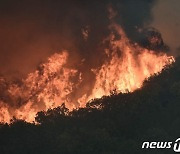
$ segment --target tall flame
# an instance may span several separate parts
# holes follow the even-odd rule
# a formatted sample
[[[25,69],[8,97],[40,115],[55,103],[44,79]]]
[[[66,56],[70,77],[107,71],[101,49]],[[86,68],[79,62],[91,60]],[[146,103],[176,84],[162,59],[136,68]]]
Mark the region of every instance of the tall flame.
[[[110,61],[106,61],[102,66],[98,72],[96,74],[96,81],[92,94],[91,98],[100,98],[104,95],[109,95],[111,91],[115,90],[119,93],[132,92],[137,89],[141,87],[143,83],[143,81],[152,75],[158,73],[159,71],[160,73],[164,66],[165,66],[172,63],[174,61],[173,57],[167,57],[167,55],[163,53],[158,53],[158,54],[154,51],[142,48],[136,44],[131,44],[126,35],[120,26],[119,26],[115,24],[111,26],[118,32],[118,33],[121,37],[121,39],[116,41],[114,41],[114,34],[111,35],[111,53],[109,50],[107,51],[109,56],[111,56],[111,57]],[[119,57],[119,51],[121,55]]]
[[[9,85],[7,89],[7,94],[13,104],[9,105],[6,100],[1,100],[0,105],[0,122],[8,122],[14,117],[18,119],[22,119],[28,122],[33,122],[37,112],[51,108],[57,107],[63,103],[71,110],[78,107],[84,107],[89,100],[96,98],[100,98],[105,95],[110,95],[114,90],[118,93],[132,92],[142,86],[144,80],[156,73],[160,73],[164,67],[174,62],[174,57],[169,57],[164,53],[158,53],[154,51],[143,48],[136,44],[130,42],[123,30],[118,24],[112,24],[110,28],[120,36],[120,40],[115,38],[115,33],[112,32],[110,36],[106,40],[110,41],[110,47],[105,50],[106,58],[100,68],[92,69],[88,73],[93,73],[95,77],[95,81],[92,82],[93,86],[85,90],[83,89],[81,93],[77,92],[80,91],[79,87],[84,80],[82,76],[83,72],[81,72],[77,69],[72,69],[67,66],[69,56],[68,51],[62,51],[61,53],[57,53],[48,58],[47,62],[43,64],[34,72],[29,74],[26,79],[22,80],[22,83],[18,84],[14,83]]]

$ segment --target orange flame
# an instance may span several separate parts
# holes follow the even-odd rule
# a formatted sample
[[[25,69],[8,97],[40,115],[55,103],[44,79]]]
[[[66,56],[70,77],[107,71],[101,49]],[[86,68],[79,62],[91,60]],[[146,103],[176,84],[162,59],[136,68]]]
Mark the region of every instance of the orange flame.
[[[81,84],[83,80],[82,76],[83,72],[81,72],[77,69],[72,69],[67,67],[68,59],[68,51],[64,51],[58,54],[57,53],[48,58],[47,62],[41,65],[39,69],[34,72],[29,74],[26,79],[24,79],[20,85],[16,84],[13,84],[8,87],[8,93],[14,105],[9,105],[1,101],[0,104],[0,122],[8,122],[14,117],[25,120],[28,122],[33,122],[37,112],[51,108],[57,107],[63,103],[71,110],[78,107],[84,107],[89,100],[96,98],[100,98],[105,95],[110,95],[113,90],[116,90],[117,93],[133,92],[135,90],[142,87],[143,81],[152,75],[156,73],[160,73],[163,68],[168,65],[174,62],[174,57],[169,57],[164,53],[158,53],[154,51],[143,48],[136,44],[131,43],[122,29],[119,25],[113,24],[110,28],[120,35],[120,39],[118,40],[115,39],[115,34],[113,33],[109,36],[108,40],[110,41],[110,48],[105,50],[107,58],[104,62],[100,68],[90,70],[95,74],[95,79],[93,87],[90,89],[91,93],[89,94],[85,89],[81,94],[77,93],[79,85]],[[72,94],[75,93],[75,96]]]
[[[104,63],[100,69],[96,74],[96,81],[92,94],[89,98],[100,98],[104,95],[110,95],[110,92],[114,90],[118,93],[132,92],[137,89],[141,87],[143,83],[143,81],[152,75],[161,72],[164,66],[165,66],[172,63],[175,59],[172,57],[167,57],[167,55],[163,53],[158,54],[154,51],[142,48],[136,44],[131,44],[126,35],[120,26],[119,26],[115,24],[111,27],[116,30],[121,37],[121,39],[116,41],[114,41],[114,36],[112,33],[111,40],[111,44],[112,52],[108,51],[107,51],[110,56],[112,57],[109,61]],[[121,51],[121,56],[119,56],[119,51]]]

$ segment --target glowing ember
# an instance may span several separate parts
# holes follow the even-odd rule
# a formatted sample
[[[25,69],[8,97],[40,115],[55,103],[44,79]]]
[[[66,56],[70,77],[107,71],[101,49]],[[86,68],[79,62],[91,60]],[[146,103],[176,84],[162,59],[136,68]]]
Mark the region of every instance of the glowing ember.
[[[33,122],[36,114],[38,111],[45,110],[56,107],[64,103],[71,111],[73,108],[84,107],[87,102],[95,98],[100,98],[104,95],[109,95],[114,90],[118,93],[132,92],[142,86],[144,80],[154,74],[160,72],[165,66],[170,64],[174,61],[173,57],[168,57],[164,52],[160,53],[140,47],[136,44],[131,43],[122,29],[119,25],[113,24],[110,28],[113,32],[107,39],[110,43],[110,47],[105,50],[106,58],[100,68],[89,70],[89,72],[94,74],[95,81],[92,81],[92,87],[88,86],[90,84],[85,82],[87,89],[80,89],[79,87],[84,80],[81,72],[77,69],[72,69],[67,66],[68,62],[68,51],[64,51],[58,54],[57,53],[48,58],[47,63],[42,64],[34,73],[30,73],[20,84],[15,84],[15,83],[8,85],[7,95],[13,103],[10,106],[5,99],[0,102],[0,122],[9,122],[13,117],[25,120],[28,122]],[[116,39],[115,33],[119,35],[120,39]]]

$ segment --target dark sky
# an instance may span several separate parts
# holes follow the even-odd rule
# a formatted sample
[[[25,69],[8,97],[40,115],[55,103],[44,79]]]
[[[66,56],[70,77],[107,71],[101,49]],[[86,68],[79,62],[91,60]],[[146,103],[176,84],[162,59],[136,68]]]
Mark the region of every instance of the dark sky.
[[[168,38],[171,34],[170,29],[168,35],[166,32],[168,27],[162,26],[163,21],[167,21],[167,19],[161,20],[162,10],[160,13],[157,8],[160,8],[165,11],[163,7],[170,9],[171,5],[168,5],[169,2],[162,0],[158,3],[154,0],[98,0],[100,1],[92,0],[66,0],[62,1],[54,0],[21,0],[17,1],[11,0],[1,0],[0,3],[0,73],[7,77],[24,77],[27,73],[31,72],[43,61],[49,56],[55,52],[61,51],[62,49],[66,49],[70,51],[71,60],[75,59],[78,60],[85,58],[90,60],[94,59],[94,55],[100,55],[101,49],[99,45],[103,38],[108,35],[108,26],[109,24],[107,7],[111,5],[117,12],[117,22],[123,26],[129,36],[132,40],[136,37],[135,27],[143,27],[143,24],[147,26],[151,24],[157,27],[160,31],[162,30],[165,40],[173,46],[178,46],[178,40],[175,45]],[[83,40],[82,29],[87,28],[88,26],[90,30],[88,40]],[[151,16],[151,10],[153,7],[153,16]],[[97,60],[90,63],[95,65]],[[178,0],[173,0],[175,4],[173,6],[177,3]],[[173,23],[175,18],[170,18]]]

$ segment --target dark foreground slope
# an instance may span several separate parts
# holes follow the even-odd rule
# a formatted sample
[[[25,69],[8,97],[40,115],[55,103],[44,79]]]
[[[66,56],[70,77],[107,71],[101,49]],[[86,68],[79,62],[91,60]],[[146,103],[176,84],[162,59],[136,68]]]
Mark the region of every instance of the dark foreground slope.
[[[68,110],[62,105],[61,107],[45,112],[39,112],[36,119],[41,125],[35,125],[20,121],[14,120],[14,123],[9,126],[5,125],[0,125],[0,153],[20,154],[33,153],[51,154],[68,153],[78,154],[81,153],[98,153],[111,154],[115,153],[130,154],[142,154],[147,153],[168,154],[173,153],[173,149],[167,150],[147,150],[141,149],[142,143],[144,141],[175,141],[176,138],[180,137],[180,60],[177,59],[175,64],[168,69],[164,70],[162,74],[151,78],[150,80],[145,82],[143,88],[132,93],[115,95],[113,93],[111,97],[105,97],[99,100],[95,100],[88,104],[86,108],[68,113]],[[99,109],[95,109],[98,105]],[[65,115],[69,113],[69,117]]]

